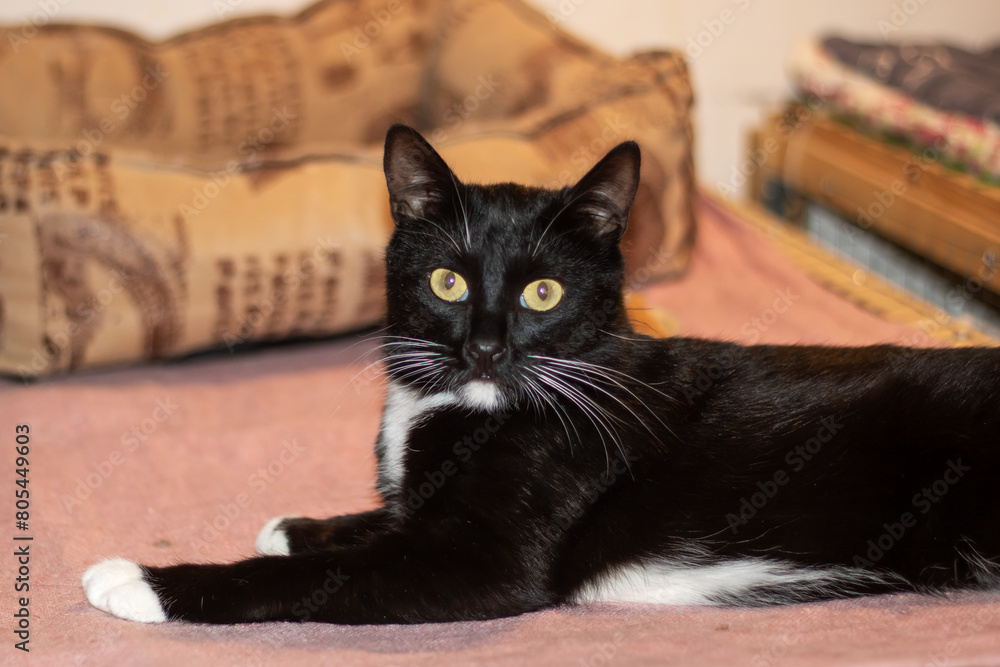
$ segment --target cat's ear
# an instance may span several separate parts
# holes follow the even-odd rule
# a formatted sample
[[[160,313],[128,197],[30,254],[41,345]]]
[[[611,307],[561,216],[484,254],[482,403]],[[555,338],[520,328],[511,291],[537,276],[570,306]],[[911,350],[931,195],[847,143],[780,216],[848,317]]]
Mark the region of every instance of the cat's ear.
[[[458,180],[444,161],[428,142],[414,128],[397,123],[389,129],[386,138],[383,166],[388,187],[392,217],[398,225],[402,217],[429,218],[433,207],[447,199],[449,194],[458,186]]]
[[[626,230],[629,212],[635,198],[639,183],[640,167],[640,149],[634,141],[626,141],[615,147],[572,187],[567,195],[568,206],[581,218],[591,221],[593,234],[598,238],[617,242]]]

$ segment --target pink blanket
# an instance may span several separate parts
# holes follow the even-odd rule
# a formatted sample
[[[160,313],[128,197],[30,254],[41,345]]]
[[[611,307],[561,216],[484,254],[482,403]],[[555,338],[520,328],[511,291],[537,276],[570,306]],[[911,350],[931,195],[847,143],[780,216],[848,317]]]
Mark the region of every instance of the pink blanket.
[[[724,609],[610,604],[564,608],[495,621],[416,626],[338,626],[282,623],[224,627],[179,624],[143,625],[118,620],[87,605],[79,582],[83,570],[101,558],[118,555],[153,564],[230,560],[252,555],[254,535],[268,518],[286,513],[323,516],[372,508],[375,465],[372,449],[382,398],[381,376],[365,366],[375,351],[370,341],[343,339],[170,364],[89,373],[27,385],[0,380],[0,429],[7,490],[0,494],[8,537],[0,565],[3,580],[0,661],[12,664],[59,665],[143,664],[522,665],[526,664],[611,665],[1000,665],[1000,593],[935,597],[904,595],[766,609]],[[811,282],[757,232],[711,207],[702,206],[698,250],[689,274],[679,282],[647,288],[648,301],[675,314],[684,333],[757,342],[859,343],[913,340],[914,330],[881,321]],[[30,425],[30,517],[27,531],[15,529],[15,425]],[[21,596],[28,597],[30,655],[14,648]],[[29,544],[29,593],[14,592],[19,566],[14,550]],[[13,542],[14,535],[34,540]]]

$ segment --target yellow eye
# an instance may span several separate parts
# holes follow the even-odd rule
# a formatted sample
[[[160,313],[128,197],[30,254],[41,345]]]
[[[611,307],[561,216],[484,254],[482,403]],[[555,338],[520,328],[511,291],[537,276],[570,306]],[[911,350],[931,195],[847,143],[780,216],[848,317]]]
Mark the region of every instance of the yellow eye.
[[[559,303],[562,297],[563,289],[560,283],[550,279],[544,279],[535,281],[529,284],[523,291],[520,298],[520,304],[524,307],[537,311],[546,311],[551,309]]]
[[[465,279],[457,273],[448,269],[438,268],[433,271],[430,278],[430,286],[435,295],[443,300],[450,302],[463,301],[468,297],[468,291]]]

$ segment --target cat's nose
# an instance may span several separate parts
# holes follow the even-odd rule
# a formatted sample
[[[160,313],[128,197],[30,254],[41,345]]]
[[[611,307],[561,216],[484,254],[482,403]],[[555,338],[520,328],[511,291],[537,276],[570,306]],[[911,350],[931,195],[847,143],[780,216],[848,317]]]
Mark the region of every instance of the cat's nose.
[[[476,364],[476,368],[480,377],[487,379],[491,378],[494,364],[497,359],[504,351],[504,347],[502,343],[496,340],[474,340],[467,343],[466,349],[472,361]]]

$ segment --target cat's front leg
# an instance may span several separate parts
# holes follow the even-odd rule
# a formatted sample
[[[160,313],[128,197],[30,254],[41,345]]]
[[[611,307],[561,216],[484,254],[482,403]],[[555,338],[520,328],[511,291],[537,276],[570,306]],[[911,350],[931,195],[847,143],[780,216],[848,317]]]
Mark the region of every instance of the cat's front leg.
[[[258,535],[255,541],[255,548],[259,555],[285,555],[359,545],[388,530],[394,523],[392,514],[384,507],[366,512],[332,517],[327,519],[315,519],[300,517],[276,517],[267,522]]]
[[[210,623],[234,623],[268,621],[317,621],[348,624],[436,622],[482,619],[513,615],[548,606],[557,601],[546,589],[541,572],[528,570],[504,549],[482,549],[484,535],[445,541],[390,533],[366,545],[286,556],[265,556],[225,565],[180,565],[160,568],[143,566],[119,559],[101,563],[88,570],[83,581],[88,599],[98,608],[125,619],[146,622],[177,620]]]

